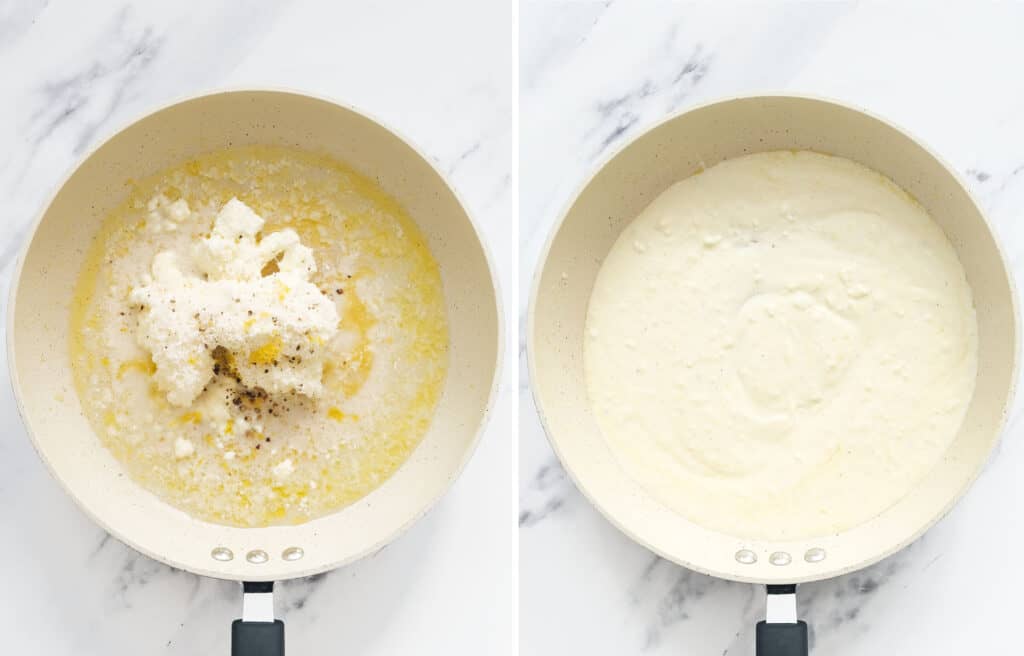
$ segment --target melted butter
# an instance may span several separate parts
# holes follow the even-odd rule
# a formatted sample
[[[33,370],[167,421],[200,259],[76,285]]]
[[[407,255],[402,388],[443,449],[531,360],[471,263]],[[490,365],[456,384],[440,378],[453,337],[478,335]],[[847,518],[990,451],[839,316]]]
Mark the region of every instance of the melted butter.
[[[331,406],[327,412],[327,416],[331,419],[338,422],[344,421],[347,418],[358,422],[358,415],[347,415],[339,408],[335,406]]]
[[[249,146],[205,155],[147,179],[128,183],[128,199],[111,213],[89,250],[75,290],[70,317],[70,345],[77,392],[99,436],[137,481],[188,513],[212,521],[241,527],[303,522],[346,506],[380,485],[406,460],[426,431],[444,383],[447,355],[447,329],[439,271],[421,235],[401,206],[370,181],[330,158],[286,149]],[[134,318],[108,291],[113,266],[125,261],[152,237],[144,221],[146,202],[159,192],[173,200],[184,198],[195,213],[219,207],[235,195],[266,219],[265,233],[291,227],[313,251],[320,272],[314,282],[324,290],[340,289],[341,327],[352,339],[325,368],[323,405],[295,406],[287,421],[275,418],[264,423],[278,425],[278,431],[237,431],[234,416],[211,433],[206,413],[171,408],[151,382],[136,395],[128,371],[150,378],[153,364],[148,358],[115,359],[110,346],[133,341]],[[415,386],[387,374],[395,357],[416,369]],[[195,455],[178,461],[170,456],[178,432],[193,440]],[[274,480],[270,469],[287,457],[295,463],[295,472],[284,481]],[[284,355],[270,343],[249,354],[261,363]],[[139,431],[129,439],[116,419],[122,412]],[[208,234],[209,226],[195,226],[193,240]],[[364,296],[363,283],[374,295],[372,306]],[[110,367],[99,366],[101,357],[109,357]],[[113,389],[112,399],[104,397],[104,389]],[[261,398],[251,404],[267,408]]]
[[[156,367],[152,360],[148,359],[134,359],[125,361],[119,364],[117,371],[117,378],[121,379],[130,371],[137,371],[146,374],[151,375],[156,372]]]
[[[331,367],[330,371],[325,371],[325,383],[348,397],[356,395],[369,376],[372,369],[374,360],[368,337],[369,331],[375,325],[375,320],[359,297],[354,285],[349,285],[349,291],[347,310],[341,321],[340,327],[345,330],[355,332],[358,336],[357,344],[340,367]]]
[[[202,414],[196,411],[192,411],[181,414],[178,418],[178,422],[182,424],[188,423],[195,424],[199,424],[202,420]]]
[[[279,357],[282,350],[282,343],[280,338],[275,336],[270,339],[259,348],[252,351],[249,356],[250,363],[255,364],[273,364]],[[334,323],[332,318],[328,326]]]

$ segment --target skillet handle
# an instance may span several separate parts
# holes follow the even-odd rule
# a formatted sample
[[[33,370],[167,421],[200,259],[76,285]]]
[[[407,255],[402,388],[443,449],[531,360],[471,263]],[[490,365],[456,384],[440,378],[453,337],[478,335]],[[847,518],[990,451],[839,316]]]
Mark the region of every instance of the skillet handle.
[[[284,624],[280,619],[272,622],[247,622],[239,619],[232,622],[232,635],[231,656],[284,656],[285,652],[284,631]]]
[[[802,620],[794,624],[777,624],[760,621],[756,627],[756,656],[809,656],[807,624]]]
[[[231,656],[285,656],[284,622],[274,619],[273,608],[273,582],[244,582],[243,587],[243,618],[232,622]]]
[[[756,624],[756,656],[809,656],[808,628],[806,622],[797,620],[795,596],[796,585],[768,585],[767,590],[767,605],[766,620]]]

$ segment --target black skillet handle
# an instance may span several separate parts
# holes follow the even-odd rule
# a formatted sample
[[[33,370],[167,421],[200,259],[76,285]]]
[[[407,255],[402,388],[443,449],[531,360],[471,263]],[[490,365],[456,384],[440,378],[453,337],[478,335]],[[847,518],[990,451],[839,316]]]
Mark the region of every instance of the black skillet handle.
[[[273,618],[273,582],[244,582],[243,587],[243,618],[232,622],[231,656],[285,656],[284,622]]]
[[[806,622],[800,621],[794,624],[790,623],[778,624],[761,621],[756,626],[756,656],[808,656],[809,652],[808,641],[808,630]]]
[[[240,619],[232,622],[232,637],[231,656],[284,656],[285,652],[284,631],[284,624],[280,619],[272,622],[246,622]]]
[[[806,622],[797,620],[796,615],[795,595],[796,585],[768,585],[767,590],[769,611],[766,620],[756,624],[756,656],[809,656],[808,628]]]

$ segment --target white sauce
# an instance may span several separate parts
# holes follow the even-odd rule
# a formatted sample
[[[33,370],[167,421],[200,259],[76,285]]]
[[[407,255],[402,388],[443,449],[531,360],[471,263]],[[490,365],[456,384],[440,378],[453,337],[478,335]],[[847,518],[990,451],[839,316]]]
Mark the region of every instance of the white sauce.
[[[901,499],[936,465],[956,435],[975,387],[977,330],[970,289],[951,244],[923,208],[888,179],[849,160],[807,152],[772,152],[732,159],[668,188],[623,231],[599,271],[589,306],[585,342],[586,379],[592,407],[609,447],[627,472],[665,505],[700,525],[732,535],[758,539],[794,539],[835,534],[871,519]]]

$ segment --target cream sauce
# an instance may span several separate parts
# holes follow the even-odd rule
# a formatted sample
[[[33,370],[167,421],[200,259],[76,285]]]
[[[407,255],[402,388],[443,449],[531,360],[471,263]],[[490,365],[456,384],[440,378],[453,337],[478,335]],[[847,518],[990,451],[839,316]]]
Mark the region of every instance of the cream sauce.
[[[600,269],[588,309],[585,343],[586,380],[592,407],[608,445],[627,473],[667,506],[698,524],[735,536],[760,539],[794,539],[835,534],[869,520],[900,500],[935,466],[957,434],[973,392],[977,365],[977,329],[970,288],[950,242],[921,206],[888,179],[852,161],[809,152],[768,152],[729,160],[672,186],[650,204],[622,233]]]

